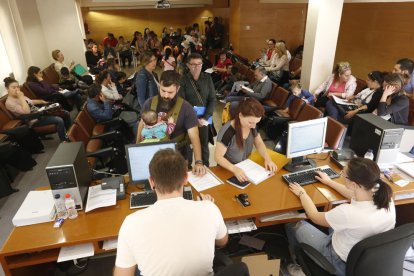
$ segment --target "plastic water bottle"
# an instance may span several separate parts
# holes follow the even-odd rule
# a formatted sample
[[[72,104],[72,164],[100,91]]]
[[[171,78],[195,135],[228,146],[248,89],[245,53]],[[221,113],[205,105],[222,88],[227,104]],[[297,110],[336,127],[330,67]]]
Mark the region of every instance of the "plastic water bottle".
[[[374,158],[373,150],[372,149],[368,149],[364,156],[364,158],[368,159],[373,160]]]
[[[55,201],[55,205],[57,213],[57,218],[61,218],[65,219],[69,216],[68,215],[65,204],[64,199],[59,195],[61,194],[56,194],[54,195]]]
[[[76,205],[74,200],[73,199],[70,194],[66,194],[65,197],[65,204],[69,219],[73,219],[77,218],[78,214],[76,209]]]

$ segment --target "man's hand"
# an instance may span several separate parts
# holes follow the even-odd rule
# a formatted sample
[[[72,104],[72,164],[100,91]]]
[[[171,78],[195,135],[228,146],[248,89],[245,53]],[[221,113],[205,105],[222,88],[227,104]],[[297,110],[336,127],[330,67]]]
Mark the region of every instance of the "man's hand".
[[[215,201],[215,200],[211,195],[199,193],[201,194],[198,197],[197,195],[197,200],[199,201],[204,200],[208,200],[214,203]]]
[[[195,164],[193,167],[192,171],[195,175],[200,176],[202,176],[206,174],[206,169],[204,165],[202,164]]]
[[[198,118],[198,126],[201,127],[209,125],[208,124],[208,123],[204,118],[200,118],[199,120]]]

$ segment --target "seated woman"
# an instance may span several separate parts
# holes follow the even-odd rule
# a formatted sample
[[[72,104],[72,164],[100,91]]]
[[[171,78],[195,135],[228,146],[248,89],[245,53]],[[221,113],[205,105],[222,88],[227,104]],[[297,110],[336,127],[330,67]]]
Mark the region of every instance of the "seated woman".
[[[101,71],[96,77],[95,82],[100,85],[101,85],[102,89],[102,93],[103,93],[106,99],[114,101],[120,100],[123,98],[121,94],[118,93],[115,83],[113,83],[111,77],[110,73],[106,70]]]
[[[247,178],[243,170],[234,165],[248,158],[251,153],[254,146],[265,161],[265,168],[272,172],[276,171],[277,167],[268,154],[264,143],[260,135],[256,129],[256,124],[260,121],[264,114],[264,109],[260,102],[252,98],[247,98],[241,100],[235,115],[233,119],[224,124],[217,135],[217,143],[214,155],[217,164],[230,171],[236,176],[239,181],[247,181]]]
[[[38,97],[45,100],[49,101],[53,100],[57,102],[66,110],[71,111],[72,107],[68,103],[66,100],[73,100],[80,112],[82,104],[82,100],[78,89],[70,91],[66,91],[65,93],[61,93],[62,89],[61,89],[50,84],[43,80],[43,73],[39,67],[34,66],[30,66],[28,69],[27,77],[26,81],[29,87],[34,93]]]
[[[351,65],[347,62],[340,62],[334,66],[333,74],[315,90],[314,94],[315,100],[315,107],[325,107],[328,101],[332,96],[336,96],[340,98],[348,98],[352,96],[356,88],[356,78],[351,75]],[[328,115],[330,115],[328,108],[333,106],[332,102],[327,109]]]
[[[271,61],[269,67],[265,67],[272,81],[276,82],[279,85],[283,85],[283,84],[288,82],[289,78],[289,63],[286,48],[284,44],[280,42],[277,42],[275,48],[275,56],[274,54]]]
[[[34,105],[41,105],[48,104],[48,102],[41,100],[31,100],[24,96],[23,92],[20,91],[20,87],[18,82],[10,77],[4,79],[5,86],[7,90],[8,94],[5,104],[6,108],[16,116],[34,113],[39,109]],[[65,112],[66,116],[64,116],[65,119],[55,116],[43,116],[38,119],[34,119],[26,122],[29,127],[38,127],[53,124],[57,125],[57,130],[59,137],[61,141],[67,141],[66,130],[71,124],[69,113]]]
[[[339,121],[346,124],[351,124],[354,116],[361,113],[372,113],[377,107],[383,92],[382,88],[383,80],[383,76],[381,72],[377,71],[373,71],[368,74],[368,76],[366,80],[367,88],[363,90],[356,95],[349,97],[348,100],[356,104],[357,108],[353,110],[349,111],[344,110],[342,106],[335,105],[331,108],[331,112],[330,116]],[[349,126],[348,129],[349,132]]]
[[[212,67],[215,72],[214,71],[211,75],[212,79],[213,79],[213,83],[217,83],[219,81],[224,79],[228,76],[227,71],[227,67],[226,67],[229,63],[231,66],[232,62],[231,59],[227,57],[226,53],[225,51],[221,51],[219,54],[219,58],[216,65]]]
[[[60,76],[61,70],[63,67],[67,67],[69,70],[70,71],[72,70],[75,64],[74,61],[71,62],[69,66],[65,64],[64,60],[64,56],[62,52],[61,51],[57,49],[57,50],[52,51],[52,57],[55,61],[54,66],[56,71]]]
[[[293,259],[295,250],[299,243],[305,243],[313,247],[321,253],[336,269],[336,275],[345,275],[345,268],[348,255],[353,246],[360,241],[371,236],[393,229],[396,221],[395,207],[392,198],[392,191],[388,184],[381,180],[379,167],[374,161],[363,158],[353,158],[341,173],[346,185],[333,181],[324,172],[318,172],[317,180],[337,191],[351,202],[342,204],[327,212],[319,212],[304,188],[295,183],[289,185],[290,190],[299,198],[308,217],[314,223],[321,226],[332,228],[333,232],[327,235],[306,221],[293,222],[285,225]]]
[[[103,70],[103,69],[99,64],[102,59],[102,55],[98,50],[98,46],[94,42],[90,50],[88,50],[85,52],[85,56],[87,65],[89,68],[89,72],[94,75],[99,73],[99,72]]]
[[[407,75],[403,75],[395,73],[389,73],[384,78],[383,87],[384,91],[378,104],[377,115],[396,124],[408,125],[409,105],[409,98],[405,94],[404,90],[402,90],[405,82],[404,80],[410,77]]]

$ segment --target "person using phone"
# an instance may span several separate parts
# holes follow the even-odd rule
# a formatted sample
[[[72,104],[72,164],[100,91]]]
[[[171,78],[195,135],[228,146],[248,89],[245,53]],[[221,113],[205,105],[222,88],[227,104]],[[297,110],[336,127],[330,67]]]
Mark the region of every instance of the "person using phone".
[[[277,170],[277,166],[271,159],[267,152],[266,147],[259,133],[256,129],[256,124],[260,121],[264,114],[264,108],[258,100],[251,98],[246,98],[240,101],[237,111],[233,119],[224,124],[217,135],[217,143],[214,155],[216,161],[218,165],[232,172],[240,182],[247,181],[247,177],[243,170],[234,165],[248,158],[251,153],[254,146],[265,161],[265,168],[273,173]]]
[[[404,125],[408,125],[409,105],[409,100],[402,88],[404,85],[404,79],[409,77],[408,75],[395,73],[390,73],[384,77],[383,87],[384,91],[378,105],[377,111],[377,115],[382,117],[387,120],[390,120],[392,123]]]

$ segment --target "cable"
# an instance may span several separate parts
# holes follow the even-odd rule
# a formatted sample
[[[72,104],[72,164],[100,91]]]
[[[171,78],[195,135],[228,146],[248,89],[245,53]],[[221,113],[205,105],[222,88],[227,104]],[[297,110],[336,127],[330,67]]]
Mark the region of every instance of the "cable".
[[[107,174],[115,176],[126,176],[129,174],[118,174],[107,172],[101,171],[94,169],[91,170],[97,173]]]

